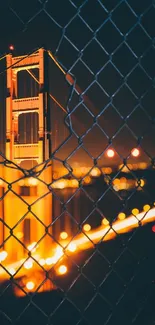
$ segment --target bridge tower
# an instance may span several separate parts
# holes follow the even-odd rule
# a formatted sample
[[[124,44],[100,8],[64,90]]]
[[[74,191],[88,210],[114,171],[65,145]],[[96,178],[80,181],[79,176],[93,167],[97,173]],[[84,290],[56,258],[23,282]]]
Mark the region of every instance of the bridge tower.
[[[5,149],[7,159],[15,163],[26,170],[38,164],[49,158],[50,146],[49,130],[47,124],[49,116],[48,97],[48,84],[47,67],[46,63],[47,55],[46,51],[42,48],[32,54],[25,56],[13,57],[11,53],[6,56],[7,72],[7,87],[6,110],[6,145]],[[52,196],[46,185],[52,183],[52,167],[50,166],[39,175],[40,181],[32,175],[23,179],[23,173],[18,169],[4,168],[4,178],[7,182],[12,184],[4,200],[4,221],[10,228],[4,227],[4,237],[5,243],[4,248],[7,252],[10,260],[21,258],[24,250],[23,246],[19,244],[17,238],[27,246],[33,242],[38,242],[40,239],[39,248],[39,253],[46,255],[47,248],[47,244],[51,243],[51,238],[47,235],[41,240],[45,234],[45,229],[44,225],[47,226],[52,222]],[[24,98],[19,98],[19,74],[22,70],[26,72],[39,84],[37,96],[33,96]],[[23,120],[27,124],[23,134]],[[10,235],[10,229],[13,229],[13,233],[16,238]],[[27,133],[35,133],[35,139]],[[33,71],[38,71],[38,80]],[[8,185],[6,182],[4,190],[8,190]],[[10,239],[6,240],[9,235]]]

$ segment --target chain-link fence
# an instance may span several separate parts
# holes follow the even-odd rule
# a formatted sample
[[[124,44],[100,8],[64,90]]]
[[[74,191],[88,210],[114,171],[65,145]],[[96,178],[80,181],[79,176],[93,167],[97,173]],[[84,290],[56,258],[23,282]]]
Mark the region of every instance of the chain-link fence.
[[[154,256],[155,232],[155,200],[154,193],[155,179],[154,172],[155,152],[154,103],[155,99],[154,82],[155,71],[154,56],[155,5],[153,0],[85,0],[30,0],[24,1],[15,0],[0,3],[1,48],[0,67],[0,314],[0,324],[27,324],[28,320],[36,324],[47,325],[93,325],[97,324],[112,325],[155,325],[154,301],[155,297],[155,260]]]

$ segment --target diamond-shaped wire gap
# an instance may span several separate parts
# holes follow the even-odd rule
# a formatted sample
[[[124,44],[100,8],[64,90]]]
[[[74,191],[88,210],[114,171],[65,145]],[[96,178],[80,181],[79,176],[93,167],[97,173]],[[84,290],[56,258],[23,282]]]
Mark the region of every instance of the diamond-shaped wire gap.
[[[96,125],[94,127],[93,125],[91,129],[84,138],[83,141],[84,146],[90,154],[92,156],[95,158],[96,158],[104,151],[108,144],[108,141],[107,137],[101,129]]]
[[[83,53],[82,59],[87,65],[94,73],[95,74],[106,64],[109,58],[106,52],[96,39],[93,39],[88,45],[85,49]],[[94,55],[95,52],[95,57]]]
[[[94,1],[96,0],[92,0],[90,3],[88,0],[82,8],[80,12],[80,16],[85,20],[94,31],[107,19],[107,13],[104,8],[99,4],[101,3]],[[93,12],[93,17],[92,15]]]
[[[135,272],[138,265],[138,258],[136,258],[128,248],[125,248],[121,255],[117,257],[116,261],[115,262],[115,270],[122,278],[123,279],[127,282],[129,282],[134,275]]]
[[[93,161],[90,154],[89,154],[81,147],[82,148],[77,148],[72,155],[68,158],[67,157],[67,162],[74,171],[75,168],[80,169],[83,174],[83,176],[87,175],[88,171],[87,172],[88,167],[90,169],[94,166]],[[82,169],[82,167],[87,167],[84,169]]]
[[[31,323],[35,320],[37,323],[37,324],[42,325],[46,324],[47,320],[47,316],[46,315],[42,310],[42,309],[38,307],[38,306],[31,302],[24,311],[21,315],[20,314],[17,320],[16,319],[16,324],[20,325],[25,324],[28,322],[32,322]]]
[[[99,199],[98,200],[98,206],[100,210],[101,210],[103,214],[106,218],[107,219],[111,221],[109,222],[113,222],[116,218],[118,214],[121,210],[123,205],[123,199],[118,192],[116,192],[110,188],[108,188],[106,193],[103,193]]]
[[[124,84],[118,91],[115,95],[113,99],[113,103],[115,107],[122,116],[123,117],[127,117],[133,110],[138,103],[138,99],[137,98],[129,88],[128,86]]]
[[[62,34],[62,29],[43,11],[41,11],[37,16],[28,23],[27,28],[24,33],[21,34],[18,38],[19,43],[18,44],[20,43],[20,49],[18,46],[18,52],[21,53],[21,49],[22,47],[22,52],[30,50],[35,47],[40,47],[43,43],[45,47],[47,44],[51,44],[48,47],[54,54],[60,41]],[[53,39],[52,44],[51,41],[51,33],[56,36]],[[50,29],[50,34],[49,32]]]
[[[110,104],[99,116],[97,120],[100,127],[104,130],[107,135],[107,136],[111,138],[116,132],[120,127],[122,123],[122,118],[120,117],[119,110],[117,113],[117,110]]]
[[[35,16],[42,8],[42,7],[41,3],[37,0],[35,0],[32,4],[30,0],[26,1],[28,2],[26,3],[21,4],[18,0],[16,0],[11,4],[10,8],[11,7],[24,23],[28,22],[28,20]]]
[[[109,20],[102,26],[101,27],[97,33],[97,38],[100,43],[101,43],[104,48],[109,54],[113,52],[120,44],[123,40],[123,38],[119,31],[116,28],[113,23]]]
[[[74,150],[74,149],[78,147],[78,141],[75,135],[73,133],[70,138],[62,144],[60,146],[56,151],[54,155],[56,159],[57,158],[60,159],[62,162],[66,160],[66,159]]]
[[[148,115],[149,115],[153,120],[155,116],[154,109],[152,103],[154,103],[155,101],[155,93],[153,85],[152,86],[143,97],[142,96],[141,103],[142,105]]]
[[[115,305],[124,293],[125,288],[124,285],[123,281],[119,278],[115,272],[111,271],[106,279],[105,278],[101,284],[100,283],[99,290],[100,294],[106,297],[107,300],[113,304],[113,306]]]
[[[57,55],[59,59],[59,61],[63,63],[67,70],[72,66],[73,66],[76,61],[78,58],[79,54],[78,50],[74,47],[72,43],[67,40],[67,38],[63,37],[63,38],[57,51]]]
[[[53,291],[38,294],[34,295],[32,299],[37,306],[41,309],[43,309],[48,316],[53,312],[58,305],[60,305],[63,300],[63,295],[60,290],[51,290]],[[46,287],[46,282],[45,285]]]
[[[79,214],[78,213],[78,209],[76,209],[76,216],[74,210],[78,205],[77,198],[75,195],[75,199],[72,203],[73,199],[70,201],[71,209],[70,208],[68,212],[68,207],[66,207],[66,211],[63,211],[60,215],[56,213],[56,207],[54,207],[54,212],[56,215],[56,219],[53,218],[52,227],[52,235],[54,239],[61,243],[62,242],[62,238],[61,237],[64,233],[66,234],[64,244],[65,246],[70,242],[73,237],[79,230],[78,225],[76,221],[76,219],[80,218]]]
[[[117,135],[116,133],[112,141],[112,143],[114,148],[118,153],[119,154],[124,158],[126,158],[130,153],[133,148],[137,147],[137,140],[135,135],[133,135],[132,130],[130,130],[125,124],[120,130],[120,132],[118,129]]]
[[[149,88],[151,85],[151,81],[150,79],[140,66],[137,66],[131,73],[128,78],[127,81],[127,83],[132,90],[136,96],[140,98]]]
[[[93,81],[94,79],[93,73],[91,71],[91,66],[89,70],[84,63],[85,62],[81,62],[83,61],[79,59],[77,63],[74,64],[73,68],[70,69],[71,75],[72,73],[75,77],[76,75],[76,81],[77,83],[82,89],[83,90],[89,87]]]
[[[94,287],[91,283],[87,278],[88,277],[83,276],[83,274],[81,274],[79,278],[75,281],[71,288],[67,293],[67,295],[74,303],[80,310],[81,311],[83,311],[86,307],[91,299],[93,298],[94,294]]]
[[[138,137],[143,137],[143,135],[150,129],[148,128],[152,126],[152,124],[149,118],[143,109],[139,106],[138,106],[131,114],[127,120],[127,124],[132,131],[133,131],[137,138]]]
[[[99,73],[98,77],[98,81],[99,83],[103,88],[109,95],[113,95],[116,91],[121,85],[123,80],[121,75],[119,71],[116,69],[112,63],[108,63],[104,69]]]
[[[144,14],[141,21],[142,25],[150,36],[152,38],[154,38],[155,36],[154,30],[155,28],[155,9],[153,5],[152,7],[150,7],[148,11],[145,13]]]
[[[90,109],[94,115],[98,115],[108,103],[109,101],[109,97],[97,82],[94,82],[93,85],[91,85],[85,93],[86,96],[90,99],[93,104],[93,108],[91,105]],[[86,102],[86,106],[89,108],[90,104]]]
[[[3,325],[10,325],[11,324],[11,320],[10,319],[7,315],[8,314],[3,313],[0,309],[0,320]]]
[[[83,104],[81,104],[70,114],[71,124],[72,122],[72,127],[74,131],[77,135],[79,137],[83,136],[92,126],[94,121],[93,117],[86,108]]]
[[[112,61],[123,76],[126,76],[137,63],[137,59],[135,54],[134,53],[127,44],[123,43],[115,52],[112,57]]]
[[[53,2],[47,1],[46,6],[46,10],[51,17],[62,26],[65,26],[77,12],[76,8],[68,1],[69,2],[63,2],[62,4],[61,0],[56,1],[58,2]],[[60,9],[61,7],[61,11]]]
[[[7,317],[11,319],[11,320],[13,323],[21,311],[26,307],[30,300],[29,296],[25,297],[25,300],[21,300],[17,301],[18,300],[14,297],[12,289],[13,285],[11,286],[8,288],[9,289],[5,291],[5,295],[1,296],[0,299],[1,308],[0,313],[2,312],[7,315]],[[13,280],[15,281],[13,282],[16,283],[17,280]],[[0,320],[2,320],[1,317],[1,313],[0,316]],[[16,285],[14,284],[14,286]],[[4,323],[5,325],[5,322]]]
[[[67,38],[76,48],[77,49],[82,50],[83,48],[89,41],[92,37],[92,33],[80,17],[81,16],[76,16],[67,26],[65,34]],[[78,29],[77,27],[78,25]]]
[[[5,43],[7,39],[8,41],[18,33],[23,30],[24,26],[22,21],[21,21],[20,17],[14,14],[8,6],[4,9],[1,12],[1,14],[0,27],[2,31],[2,28],[6,29],[5,30],[5,39],[3,36],[4,36],[3,34],[1,40],[4,42],[2,43]],[[8,24],[7,23],[8,20],[9,22],[12,26],[11,31]]]
[[[66,324],[71,324],[76,325],[80,318],[80,312],[77,307],[76,309],[75,303],[74,305],[70,300],[66,299],[64,300],[63,300],[61,304],[60,304],[55,312],[51,314],[50,318],[51,320],[52,325],[56,325],[58,324],[63,325],[65,321]]]
[[[123,34],[125,34],[135,25],[137,21],[137,17],[129,7],[127,3],[123,1],[113,12],[112,15],[112,20]],[[120,18],[121,16],[121,20]]]
[[[88,320],[90,325],[94,325],[97,321],[98,324],[102,318],[103,325],[107,321],[109,317],[112,312],[112,308],[109,306],[108,302],[105,301],[101,296],[102,295],[96,294],[90,303],[85,311],[84,315]]]
[[[155,149],[153,145],[151,145],[153,140],[155,136],[155,127],[153,124],[151,128],[150,126],[150,129],[143,137],[141,141],[141,146],[142,148],[146,153],[147,154],[153,159],[155,159]]]
[[[151,40],[144,30],[140,25],[137,25],[128,35],[126,40],[128,45],[132,50],[138,57],[142,55],[151,45]]]
[[[153,65],[154,61],[155,51],[154,47],[151,47],[143,56],[141,60],[141,64],[145,70],[151,78],[154,78],[155,72],[154,63]]]
[[[139,15],[140,14],[141,14],[152,4],[152,0],[143,1],[139,2],[135,2],[134,0],[129,0],[127,1],[128,3],[132,8],[135,12],[135,13]]]

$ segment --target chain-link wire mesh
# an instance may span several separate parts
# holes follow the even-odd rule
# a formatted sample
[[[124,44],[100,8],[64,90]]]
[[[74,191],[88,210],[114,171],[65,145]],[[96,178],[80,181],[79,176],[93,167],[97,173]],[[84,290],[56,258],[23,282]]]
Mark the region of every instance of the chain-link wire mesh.
[[[54,0],[31,0],[23,1],[16,0],[0,4],[1,47],[0,68],[0,204],[0,324],[26,324],[30,321],[42,325],[46,324],[89,325],[101,324],[108,325],[155,325],[154,301],[155,297],[155,260],[154,256],[155,232],[154,164],[155,160],[154,130],[154,103],[155,99],[154,84],[155,66],[154,62],[155,10],[154,1],[116,0]]]

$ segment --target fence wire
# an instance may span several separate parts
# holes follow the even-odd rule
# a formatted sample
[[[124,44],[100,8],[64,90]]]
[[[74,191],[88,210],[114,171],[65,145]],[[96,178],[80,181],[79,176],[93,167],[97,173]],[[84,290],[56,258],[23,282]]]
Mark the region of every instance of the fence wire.
[[[155,325],[154,301],[155,297],[155,260],[154,256],[155,232],[155,206],[154,187],[155,181],[154,168],[155,164],[154,127],[155,118],[154,107],[155,96],[154,85],[155,67],[154,63],[155,11],[155,1],[115,0],[56,0],[31,0],[23,1],[16,0],[0,4],[1,49],[0,66],[0,98],[1,102],[0,117],[0,324],[25,324],[29,321],[42,325],[93,325],[97,324],[112,325]]]

